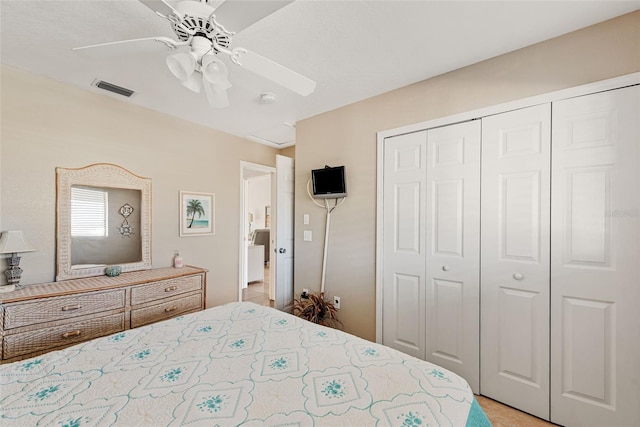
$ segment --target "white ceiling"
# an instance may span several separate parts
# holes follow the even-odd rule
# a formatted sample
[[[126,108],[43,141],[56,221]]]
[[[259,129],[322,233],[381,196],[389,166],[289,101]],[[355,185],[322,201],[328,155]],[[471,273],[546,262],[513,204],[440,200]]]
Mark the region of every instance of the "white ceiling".
[[[516,1],[359,1],[297,0],[235,35],[231,47],[245,47],[317,81],[316,92],[306,97],[302,97],[246,70],[230,65],[230,107],[221,110],[209,107],[204,96],[187,90],[167,69],[164,58],[170,53],[159,44],[155,50],[139,52],[123,47],[103,52],[73,52],[73,47],[153,36],[175,37],[168,23],[138,1],[95,0],[73,1],[0,0],[1,63],[65,82],[242,137],[261,136],[268,145],[279,147],[291,145],[295,133],[291,125],[303,119],[596,23],[640,8],[640,1]],[[96,78],[137,91],[132,98],[119,97],[91,86]],[[275,93],[278,102],[267,105],[259,103],[259,94],[264,91]]]

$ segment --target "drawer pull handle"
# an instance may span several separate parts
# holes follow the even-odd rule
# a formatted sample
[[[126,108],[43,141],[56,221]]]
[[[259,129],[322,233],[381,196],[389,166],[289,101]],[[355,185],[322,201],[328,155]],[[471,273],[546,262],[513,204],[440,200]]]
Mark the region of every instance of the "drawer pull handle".
[[[177,286],[171,286],[166,288],[165,287],[165,292],[169,292],[174,291],[178,289]]]
[[[173,307],[168,307],[163,311],[168,312],[175,311],[177,308],[177,306],[171,306]]]
[[[76,310],[81,308],[80,304],[75,306],[64,306],[60,309],[63,311],[71,311]]]
[[[68,338],[77,336],[81,335],[81,331],[80,330],[76,330],[74,331],[67,332],[63,334],[62,335],[63,338]]]

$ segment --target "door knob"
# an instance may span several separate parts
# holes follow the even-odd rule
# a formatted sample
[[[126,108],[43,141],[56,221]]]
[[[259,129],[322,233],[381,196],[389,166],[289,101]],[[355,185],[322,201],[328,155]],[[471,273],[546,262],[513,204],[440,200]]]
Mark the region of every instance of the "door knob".
[[[447,265],[443,265],[445,266],[442,266],[442,270],[445,271],[449,271],[450,269],[451,268]]]
[[[286,249],[284,248],[279,248],[279,253],[283,254],[286,253]]]
[[[512,275],[515,280],[521,280],[523,279],[523,275],[520,273],[516,273]]]

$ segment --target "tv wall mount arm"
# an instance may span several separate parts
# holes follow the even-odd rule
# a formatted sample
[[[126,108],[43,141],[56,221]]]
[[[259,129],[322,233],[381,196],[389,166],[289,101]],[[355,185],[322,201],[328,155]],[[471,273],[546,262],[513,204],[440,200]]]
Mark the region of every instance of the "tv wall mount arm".
[[[330,206],[329,199],[325,197],[324,204],[318,203],[311,193],[309,186],[311,179],[307,183],[307,192],[313,203],[326,210],[325,234],[324,238],[323,259],[322,265],[321,288],[320,292],[321,298],[324,298],[324,293],[326,278],[326,268],[328,249],[329,235],[331,214],[335,209],[343,204],[345,200],[344,196],[340,198],[335,198],[333,206]]]

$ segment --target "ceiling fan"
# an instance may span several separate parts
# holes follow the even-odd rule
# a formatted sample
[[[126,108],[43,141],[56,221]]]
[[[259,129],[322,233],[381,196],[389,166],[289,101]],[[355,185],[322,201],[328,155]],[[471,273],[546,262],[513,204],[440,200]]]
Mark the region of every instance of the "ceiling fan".
[[[167,66],[173,75],[186,87],[195,92],[204,91],[209,104],[214,107],[223,108],[229,105],[227,90],[231,87],[228,67],[217,55],[222,54],[227,55],[233,64],[249,70],[303,96],[311,94],[315,90],[316,82],[245,48],[231,46],[233,35],[288,4],[293,0],[263,0],[259,1],[227,0],[216,8],[204,0],[182,0],[173,5],[164,0],[138,0],[154,11],[160,17],[169,21],[176,36],[177,40],[162,36],[128,40],[78,47],[72,50],[90,49],[129,43],[141,43],[156,42],[164,44],[171,51],[186,47],[190,48],[169,55],[166,59]],[[224,27],[218,20],[227,22]]]

